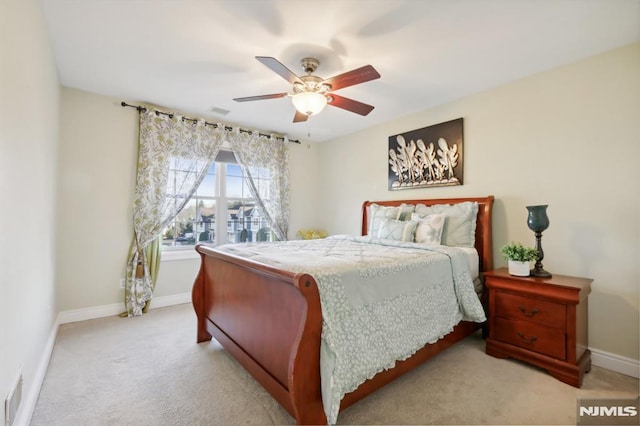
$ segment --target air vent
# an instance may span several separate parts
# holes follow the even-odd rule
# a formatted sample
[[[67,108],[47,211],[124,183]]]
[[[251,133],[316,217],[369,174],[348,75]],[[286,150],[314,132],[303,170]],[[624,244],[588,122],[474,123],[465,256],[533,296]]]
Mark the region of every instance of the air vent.
[[[222,115],[226,115],[231,111],[220,108],[215,107],[211,108],[211,111],[217,114]]]

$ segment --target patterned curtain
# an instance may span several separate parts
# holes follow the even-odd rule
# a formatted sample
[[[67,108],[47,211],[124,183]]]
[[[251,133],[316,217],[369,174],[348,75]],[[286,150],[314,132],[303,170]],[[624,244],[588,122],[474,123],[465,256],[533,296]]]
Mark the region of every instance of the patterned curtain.
[[[261,214],[268,222],[279,240],[287,240],[289,215],[289,176],[287,139],[264,136],[254,132],[242,132],[238,129],[234,129],[227,137],[236,158],[248,179],[248,184],[251,194],[256,200],[257,207]],[[268,178],[270,183],[269,188],[263,188],[261,178]],[[262,176],[266,172],[268,176]]]
[[[160,244],[156,242],[161,232],[173,219],[187,203],[203,179],[211,163],[218,153],[225,134],[224,126],[220,125],[216,126],[208,125],[201,119],[196,120],[186,119],[176,114],[159,113],[148,108],[140,111],[138,164],[133,212],[134,238],[128,258],[125,289],[125,303],[128,316],[139,316],[152,297],[157,269]],[[149,253],[150,244],[156,243],[153,253]],[[152,271],[149,265],[155,265]]]
[[[239,163],[248,179],[248,186],[260,212],[267,220],[279,240],[287,240],[289,212],[289,177],[287,140],[260,135],[255,132],[242,132],[238,129],[226,130],[224,124],[210,125],[200,118],[196,120],[147,108],[140,111],[138,164],[133,214],[134,236],[128,257],[125,290],[126,316],[137,316],[145,312],[152,297],[159,266],[161,244],[159,238],[162,231],[184,207],[197,189],[217,155],[224,140],[228,141]],[[269,188],[263,188],[268,180]]]

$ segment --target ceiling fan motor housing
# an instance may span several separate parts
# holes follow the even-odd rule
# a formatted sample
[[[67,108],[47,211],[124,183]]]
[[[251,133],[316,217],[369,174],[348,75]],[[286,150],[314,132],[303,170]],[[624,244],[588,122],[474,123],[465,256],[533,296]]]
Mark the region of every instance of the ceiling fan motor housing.
[[[298,78],[303,84],[296,82],[293,83],[293,95],[304,92],[312,92],[322,94],[328,93],[331,89],[331,85],[323,82],[322,78],[312,75],[319,65],[319,60],[311,57],[301,59],[300,63],[303,69],[307,74]]]
[[[304,92],[313,92],[323,94],[325,94],[331,90],[331,85],[322,82],[324,80],[316,76],[309,75],[299,77],[302,83],[296,81],[293,85],[293,94]]]

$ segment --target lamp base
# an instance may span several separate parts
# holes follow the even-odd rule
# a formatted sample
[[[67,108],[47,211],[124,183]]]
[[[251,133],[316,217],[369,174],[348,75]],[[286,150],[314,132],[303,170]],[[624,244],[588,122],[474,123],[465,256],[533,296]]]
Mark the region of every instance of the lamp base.
[[[552,278],[552,274],[542,268],[538,268],[536,267],[530,271],[530,275],[534,277],[548,278]]]

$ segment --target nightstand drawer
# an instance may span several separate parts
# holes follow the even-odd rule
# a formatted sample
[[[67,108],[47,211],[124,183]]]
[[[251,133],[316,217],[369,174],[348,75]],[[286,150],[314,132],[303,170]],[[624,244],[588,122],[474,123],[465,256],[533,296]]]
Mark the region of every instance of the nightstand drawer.
[[[566,323],[566,305],[513,294],[504,292],[496,292],[495,297],[495,314],[498,316],[533,322],[554,327],[564,330]]]
[[[566,339],[564,331],[539,325],[524,321],[513,320],[509,320],[502,318],[495,318],[495,329],[492,333],[496,339],[517,346],[562,360],[566,358]]]

